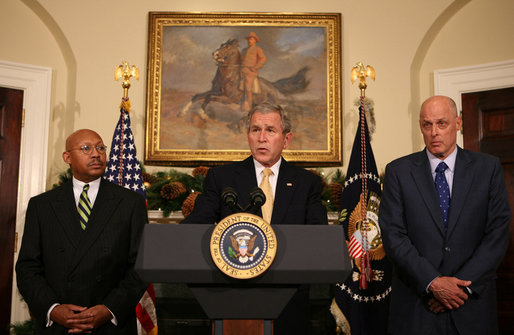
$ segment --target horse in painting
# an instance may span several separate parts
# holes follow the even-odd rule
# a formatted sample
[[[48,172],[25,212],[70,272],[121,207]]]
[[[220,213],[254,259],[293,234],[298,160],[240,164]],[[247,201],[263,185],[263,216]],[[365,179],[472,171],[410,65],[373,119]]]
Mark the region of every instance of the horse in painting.
[[[204,120],[213,119],[230,122],[232,126],[239,129],[240,122],[245,113],[241,111],[241,106],[244,96],[244,92],[240,87],[242,58],[237,39],[230,39],[225,42],[216,50],[211,54],[217,66],[217,70],[214,78],[211,84],[211,89],[205,92],[194,95],[188,103],[183,107],[178,116],[183,116],[190,112],[196,112],[200,118]],[[310,81],[305,77],[309,67],[303,67],[292,76],[278,80],[273,83],[261,77],[258,77],[260,92],[254,93],[253,102],[255,105],[265,101],[275,103],[282,103],[287,101],[287,96],[291,94],[303,92],[307,87]]]

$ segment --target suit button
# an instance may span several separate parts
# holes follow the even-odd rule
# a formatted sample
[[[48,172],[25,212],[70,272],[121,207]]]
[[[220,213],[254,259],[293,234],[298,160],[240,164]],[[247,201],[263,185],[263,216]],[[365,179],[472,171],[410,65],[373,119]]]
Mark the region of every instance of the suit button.
[[[450,247],[446,246],[444,249],[446,252],[450,252],[451,251]]]

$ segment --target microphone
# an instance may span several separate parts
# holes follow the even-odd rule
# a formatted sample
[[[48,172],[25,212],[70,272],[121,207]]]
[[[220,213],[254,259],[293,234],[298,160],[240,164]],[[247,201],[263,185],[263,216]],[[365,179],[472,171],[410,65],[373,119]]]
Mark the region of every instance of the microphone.
[[[236,192],[233,188],[229,187],[226,187],[222,193],[221,197],[223,202],[228,208],[234,212],[238,211],[242,211],[241,207],[238,203],[238,197]]]
[[[253,208],[257,209],[263,206],[266,201],[266,197],[264,193],[261,188],[257,187],[254,187],[250,193],[251,202],[249,208]]]

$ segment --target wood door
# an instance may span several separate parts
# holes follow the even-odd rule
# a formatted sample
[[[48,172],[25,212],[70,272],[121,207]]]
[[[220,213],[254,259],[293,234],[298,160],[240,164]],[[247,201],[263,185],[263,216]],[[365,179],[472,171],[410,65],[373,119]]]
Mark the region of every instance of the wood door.
[[[501,161],[508,192],[511,211],[514,210],[514,87],[489,91],[464,94],[462,95],[464,148],[471,150],[488,153],[499,157]],[[510,228],[511,232],[509,248],[498,270],[497,290],[500,334],[514,334],[514,288],[514,219],[511,218]]]
[[[10,322],[12,289],[15,232],[16,224],[16,214],[21,136],[23,91],[19,90],[0,88],[0,200],[0,264],[2,264],[2,269],[0,272],[0,334],[8,334],[8,326]]]

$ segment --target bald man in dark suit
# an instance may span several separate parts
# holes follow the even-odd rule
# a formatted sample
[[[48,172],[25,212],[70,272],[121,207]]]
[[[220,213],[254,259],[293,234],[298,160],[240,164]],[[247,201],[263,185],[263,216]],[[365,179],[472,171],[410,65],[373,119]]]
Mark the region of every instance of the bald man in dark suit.
[[[139,241],[144,225],[147,221],[145,200],[136,193],[102,179],[106,164],[106,149],[100,136],[94,131],[84,129],[76,132],[68,137],[62,159],[70,165],[74,179],[57,188],[32,198],[28,206],[22,244],[16,267],[18,287],[35,319],[35,334],[93,333],[98,334],[137,334],[135,308],[146,287],[134,270]],[[80,198],[84,189],[88,195],[87,207],[90,214],[85,222],[80,216],[78,208],[84,205]]]
[[[499,159],[489,155],[464,150],[457,146],[456,139],[461,123],[454,100],[443,96],[434,96],[423,102],[420,113],[420,126],[426,146],[425,150],[400,158],[388,164],[379,214],[379,223],[383,236],[384,247],[394,266],[390,315],[390,330],[392,334],[497,334],[496,291],[496,271],[508,247],[510,214],[505,184]]]

